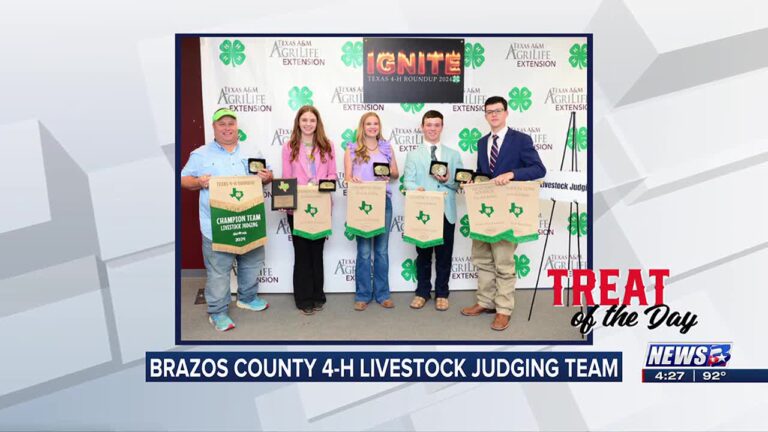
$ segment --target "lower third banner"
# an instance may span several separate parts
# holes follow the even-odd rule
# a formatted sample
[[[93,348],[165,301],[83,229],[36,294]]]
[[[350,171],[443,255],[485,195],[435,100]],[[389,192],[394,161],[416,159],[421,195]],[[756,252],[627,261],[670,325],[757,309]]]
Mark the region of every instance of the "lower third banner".
[[[235,352],[147,352],[146,357],[146,382],[287,382],[352,381],[371,382],[393,381],[397,382],[526,381],[555,382],[622,382],[622,354],[617,352],[492,352]]]

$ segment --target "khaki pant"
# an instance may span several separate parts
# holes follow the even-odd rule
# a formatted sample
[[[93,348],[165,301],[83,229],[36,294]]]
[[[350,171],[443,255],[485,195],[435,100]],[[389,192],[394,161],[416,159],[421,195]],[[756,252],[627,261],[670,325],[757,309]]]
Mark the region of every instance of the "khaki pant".
[[[504,240],[494,243],[490,243],[473,240],[472,245],[472,263],[477,267],[478,277],[477,304],[488,309],[495,309],[498,314],[510,315],[514,306],[514,295],[516,279],[514,256],[517,244]]]

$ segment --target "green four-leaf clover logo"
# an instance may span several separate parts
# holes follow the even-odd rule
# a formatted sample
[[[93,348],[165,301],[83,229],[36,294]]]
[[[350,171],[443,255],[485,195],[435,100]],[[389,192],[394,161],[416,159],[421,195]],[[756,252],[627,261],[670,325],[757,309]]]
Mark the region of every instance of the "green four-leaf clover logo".
[[[427,224],[430,219],[431,219],[430,215],[423,212],[423,210],[420,210],[420,212],[416,219],[420,221],[424,224]]]
[[[400,177],[399,183],[400,181],[399,189],[400,193],[404,196],[406,195],[406,190],[404,184],[404,178],[405,178],[402,174]]]
[[[490,218],[493,213],[494,213],[494,209],[493,206],[488,206],[484,203],[481,203],[480,215],[481,214],[485,215]]]
[[[510,99],[508,101],[509,106],[512,111],[517,111],[522,112],[527,110],[531,107],[532,103],[531,99],[532,93],[527,87],[514,87],[509,91],[508,95]]]
[[[516,274],[520,277],[524,277],[528,275],[530,271],[530,266],[531,260],[524,254],[520,255],[514,255],[515,269]]]
[[[484,47],[479,43],[465,43],[465,51],[464,66],[475,69],[480,67],[484,63],[485,59],[484,54]]]
[[[372,211],[373,207],[372,205],[367,203],[363,200],[359,208],[358,209],[362,211],[367,215]]]
[[[242,129],[238,129],[238,139],[241,143],[242,142],[246,141],[248,136],[247,135]]]
[[[344,151],[346,151],[348,144],[356,142],[357,138],[357,129],[346,129],[343,133],[341,139],[342,143],[341,146]]]
[[[459,143],[458,145],[462,151],[471,153],[477,152],[477,141],[482,137],[482,133],[476,128],[469,129],[464,127],[459,134]]]
[[[219,48],[221,52],[219,57],[223,64],[235,67],[243,64],[246,57],[244,53],[245,47],[241,41],[237,40],[232,41],[228,40],[224,40],[220,45]]]
[[[341,58],[342,62],[348,67],[358,68],[362,66],[363,60],[363,43],[359,41],[355,42],[349,41],[342,46],[342,50],[343,54]]]
[[[307,206],[306,210],[305,208],[305,213],[309,214],[313,219],[315,216],[318,212],[318,208],[315,207],[308,203]]]
[[[524,211],[522,207],[516,205],[516,203],[512,202],[509,211],[510,213],[514,214],[517,219],[523,212]]]
[[[455,83],[459,83],[461,82],[461,78],[457,75],[455,75],[451,77],[451,82]]]
[[[578,235],[579,237],[587,235],[587,212],[582,212],[578,214],[574,212],[569,215],[568,221],[568,230],[571,235]]]
[[[401,103],[401,108],[406,112],[410,112],[414,114],[421,111],[424,108],[425,104],[423,103]]]
[[[403,278],[407,281],[417,281],[417,271],[414,259],[407,258],[402,264],[402,269],[401,274]]]
[[[465,238],[469,236],[470,232],[470,228],[469,219],[468,215],[464,215],[460,220],[460,232]]]
[[[569,58],[569,62],[572,67],[582,69],[587,67],[587,44],[581,44],[575,43],[569,50],[570,55]]]
[[[233,186],[231,194],[229,196],[236,199],[238,201],[240,201],[244,195],[244,192],[236,189]]]
[[[577,151],[582,151],[587,149],[587,127],[581,127],[577,129],[576,137]],[[574,145],[573,130],[572,128],[568,130],[567,141],[567,146],[572,149]]]
[[[347,223],[345,222],[344,226],[345,228],[344,232],[344,236],[349,240],[351,241],[354,240],[355,236],[353,233],[349,232]]]
[[[313,105],[312,97],[313,93],[308,87],[304,86],[300,88],[297,86],[295,86],[290,89],[288,94],[289,98],[289,102],[288,103],[290,108],[295,111],[301,107],[307,105]]]

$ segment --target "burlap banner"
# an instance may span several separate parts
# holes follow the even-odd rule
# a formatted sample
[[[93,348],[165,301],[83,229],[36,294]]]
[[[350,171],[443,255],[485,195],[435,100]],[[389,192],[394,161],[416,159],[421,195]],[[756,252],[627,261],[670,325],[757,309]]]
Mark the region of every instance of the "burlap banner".
[[[373,181],[372,182],[352,183],[348,183],[347,212],[347,232],[354,235],[366,238],[370,238],[385,232],[386,181]]]
[[[264,204],[262,184],[259,176],[237,176],[233,177],[212,177],[209,184],[212,234],[212,249],[216,251],[243,254],[263,245],[267,242],[266,229],[266,218]]]
[[[403,239],[404,241],[415,245],[421,248],[426,248],[444,244],[443,233],[444,198],[445,192],[419,191],[408,191],[405,200],[404,232]]]
[[[493,243],[503,240],[519,243],[538,240],[539,192],[540,184],[537,180],[531,182],[511,182],[504,186],[497,186],[491,182],[470,184],[464,186],[466,193],[466,202],[469,218],[470,231],[469,236],[473,239]]]
[[[331,194],[326,192],[319,192],[318,186],[298,186],[298,190],[297,209],[293,212],[294,218],[294,228],[291,234],[301,237],[314,240],[324,237],[330,236],[332,232],[331,203]]]
[[[521,243],[538,240],[538,227],[540,207],[539,194],[540,196],[540,181],[514,181],[502,187],[506,189],[506,194],[508,201],[506,207],[511,225],[512,235],[509,240],[517,243]]]

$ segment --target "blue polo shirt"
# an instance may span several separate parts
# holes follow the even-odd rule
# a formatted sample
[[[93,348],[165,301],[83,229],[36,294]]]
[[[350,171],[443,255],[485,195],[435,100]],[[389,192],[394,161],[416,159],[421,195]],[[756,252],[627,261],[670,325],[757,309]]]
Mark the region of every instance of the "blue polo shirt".
[[[188,161],[181,172],[181,176],[190,176],[199,177],[204,175],[217,176],[241,176],[248,175],[248,157],[262,158],[261,152],[257,150],[254,154],[244,155],[238,142],[233,152],[229,152],[214,140],[210,143],[198,148],[191,153]],[[199,216],[201,233],[208,239],[212,239],[212,231],[210,219],[209,188],[199,190]]]

